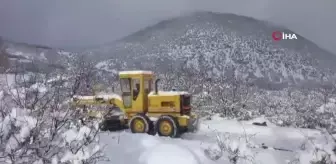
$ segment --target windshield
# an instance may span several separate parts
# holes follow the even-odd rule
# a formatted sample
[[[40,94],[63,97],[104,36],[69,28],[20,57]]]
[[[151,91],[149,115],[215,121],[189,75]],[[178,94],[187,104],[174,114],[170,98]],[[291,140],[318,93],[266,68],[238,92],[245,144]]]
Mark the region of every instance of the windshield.
[[[131,80],[127,78],[128,79],[120,79],[121,87],[122,92],[131,92]]]

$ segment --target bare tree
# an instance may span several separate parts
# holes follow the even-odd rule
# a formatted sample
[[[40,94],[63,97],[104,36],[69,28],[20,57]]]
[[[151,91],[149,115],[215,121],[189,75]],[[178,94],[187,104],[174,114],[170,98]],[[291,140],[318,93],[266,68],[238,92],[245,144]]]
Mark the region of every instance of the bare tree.
[[[237,164],[242,162],[252,164],[256,163],[254,156],[255,156],[251,149],[255,147],[250,140],[251,136],[253,135],[247,136],[246,134],[241,136],[235,137],[229,133],[224,133],[226,134],[217,134],[216,139],[217,145],[219,149],[209,148],[204,150],[205,155],[210,159],[215,161],[223,157],[226,157],[231,164]]]
[[[247,79],[244,79],[236,75],[234,69],[231,76],[224,77],[217,79],[213,88],[213,93],[214,101],[213,103],[217,104],[217,110],[221,111],[222,114],[226,117],[245,119],[247,119],[251,117],[248,110],[254,107],[254,102],[252,98],[255,97],[254,92],[255,87],[252,82]]]
[[[319,91],[322,95],[322,100],[324,104],[326,104],[331,96],[336,94],[336,87],[331,82],[327,83],[329,82],[323,82],[318,89],[318,93]]]
[[[70,95],[68,96],[72,97],[75,94],[81,94],[90,95],[94,93],[94,86],[96,78],[95,66],[93,62],[88,61],[88,60],[85,56],[76,54],[73,54],[70,58],[69,56],[67,63],[71,63],[71,64],[68,68],[66,79],[70,83]]]
[[[77,94],[83,82],[86,82],[88,75],[82,75],[87,73],[87,67],[81,67],[75,68],[81,76],[74,76],[74,82],[68,75],[76,75],[77,72],[67,72],[62,74],[58,73],[51,75],[31,73],[30,78],[36,79],[34,83],[30,84],[26,81],[27,73],[19,74],[15,74],[15,83],[8,82],[6,86],[2,86],[1,94],[3,93],[1,99],[4,103],[0,104],[0,163],[60,163],[79,162],[85,164],[94,163],[104,159],[97,136],[99,132],[99,124],[94,122],[90,124],[83,125],[78,121],[81,116],[69,102],[68,102],[74,94]]]

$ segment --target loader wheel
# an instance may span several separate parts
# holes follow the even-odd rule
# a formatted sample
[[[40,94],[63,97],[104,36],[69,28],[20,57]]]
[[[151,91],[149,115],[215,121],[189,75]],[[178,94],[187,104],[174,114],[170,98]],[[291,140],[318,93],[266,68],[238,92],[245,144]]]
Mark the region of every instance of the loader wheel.
[[[179,136],[179,126],[178,122],[175,118],[171,116],[165,115],[166,116],[161,116],[158,120],[156,124],[156,129],[158,133],[159,136],[165,136],[175,138]]]
[[[130,127],[132,133],[147,133],[151,130],[150,129],[151,124],[152,124],[150,120],[146,115],[142,114],[138,114],[134,116],[133,116],[130,121],[129,127]]]

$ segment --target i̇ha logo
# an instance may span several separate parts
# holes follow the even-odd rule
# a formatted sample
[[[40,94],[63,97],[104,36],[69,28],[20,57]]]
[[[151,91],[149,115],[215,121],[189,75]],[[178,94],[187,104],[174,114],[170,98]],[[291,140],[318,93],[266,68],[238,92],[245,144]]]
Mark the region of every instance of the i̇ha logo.
[[[278,31],[274,31],[272,34],[272,36],[273,40],[277,41],[282,40],[293,40],[295,39],[296,41],[297,37],[296,34],[287,33]]]

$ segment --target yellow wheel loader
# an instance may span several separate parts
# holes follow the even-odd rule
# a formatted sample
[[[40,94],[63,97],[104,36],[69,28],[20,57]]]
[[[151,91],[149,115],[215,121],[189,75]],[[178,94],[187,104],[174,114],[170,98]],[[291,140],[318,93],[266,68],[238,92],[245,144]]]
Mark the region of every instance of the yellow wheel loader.
[[[119,72],[121,95],[112,94],[108,95],[80,96],[73,96],[73,103],[78,106],[85,106],[83,112],[87,112],[87,118],[92,119],[103,118],[102,129],[105,130],[115,127],[123,127],[130,128],[132,133],[146,133],[154,135],[157,134],[161,136],[177,137],[182,133],[190,131],[196,131],[198,128],[198,116],[192,113],[191,100],[191,96],[188,92],[168,91],[158,91],[158,83],[160,79],[156,79],[153,89],[153,85],[154,73],[150,71],[124,71]],[[113,115],[114,108],[119,108],[123,115]],[[104,110],[96,110],[95,107],[99,108]]]

